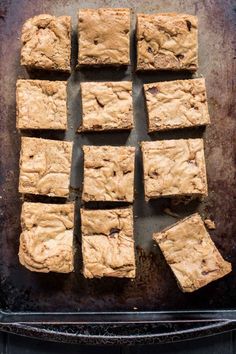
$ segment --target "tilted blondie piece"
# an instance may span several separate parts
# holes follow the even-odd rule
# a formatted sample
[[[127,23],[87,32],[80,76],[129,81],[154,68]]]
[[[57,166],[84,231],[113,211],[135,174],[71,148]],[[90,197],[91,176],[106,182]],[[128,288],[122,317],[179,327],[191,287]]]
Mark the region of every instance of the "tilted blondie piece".
[[[100,8],[98,9],[80,9],[78,15],[78,34],[79,40],[78,48],[79,52],[78,57],[78,65],[126,65],[130,64],[130,10],[123,8]]]
[[[74,206],[72,203],[68,204],[49,204],[25,202],[22,207],[21,219],[22,231],[20,238],[19,259],[21,264],[31,271],[48,273],[46,272],[52,272],[67,273],[72,272],[74,268],[73,261],[74,256],[73,243]]]
[[[199,214],[196,213],[178,222],[172,226],[160,232],[153,235],[153,239],[156,241],[164,255],[167,262],[171,268],[178,282],[178,284],[183,292],[192,292],[206,285],[211,282],[220,278],[232,271],[231,264],[223,259],[209,235]]]
[[[83,111],[82,118],[82,125],[80,129],[82,131],[99,131],[122,130],[129,130],[133,128],[133,119],[132,96],[132,82],[121,81],[123,82],[87,82],[81,83],[82,111]]]
[[[69,190],[70,176],[72,152],[72,142],[60,141],[35,138],[26,137],[22,137],[21,142],[20,167],[19,186],[19,193],[25,193],[47,195],[51,196],[66,197],[69,195]]]
[[[83,273],[86,278],[90,278],[107,276],[112,277],[120,277],[135,278],[135,258],[134,249],[133,226],[133,213],[132,208],[120,208],[122,209],[98,210],[89,210],[81,209],[82,241],[83,269]]]
[[[205,79],[201,78],[196,79],[171,81],[154,83],[144,85],[144,90],[146,99],[148,118],[148,126],[149,132],[198,126],[205,125],[210,123],[206,93]]]
[[[67,16],[63,16],[57,17],[46,14],[42,14],[27,20],[23,25],[21,39],[22,43],[21,56],[21,64],[32,69],[37,68],[35,69],[56,70],[70,72],[71,44],[71,17]]]
[[[147,200],[164,196],[193,195],[199,196],[202,195],[207,195],[207,182],[204,152],[203,139],[179,139],[177,140],[167,140],[147,142],[142,142],[141,145],[143,155],[144,177],[145,198]]]
[[[46,129],[63,130],[67,129],[67,91],[66,93],[67,86],[67,82],[61,81],[33,80],[17,80],[16,91],[17,115],[17,120],[16,125],[18,129]]]
[[[193,71],[197,70],[198,64],[197,54],[198,50],[197,27],[198,23],[196,17],[188,14],[170,13],[161,13],[157,14],[137,14],[137,30],[136,34],[137,38],[137,70],[189,70]]]
[[[134,196],[134,171],[135,149],[134,147],[128,147],[124,146],[120,147],[110,146],[83,146],[84,156],[84,179],[82,199],[85,201],[114,201],[133,202]]]

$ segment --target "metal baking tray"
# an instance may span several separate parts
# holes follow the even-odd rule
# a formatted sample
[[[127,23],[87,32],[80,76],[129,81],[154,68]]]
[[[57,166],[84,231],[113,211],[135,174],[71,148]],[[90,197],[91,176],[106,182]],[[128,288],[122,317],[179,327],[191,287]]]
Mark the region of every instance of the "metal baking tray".
[[[143,343],[171,341],[217,333],[236,327],[236,252],[235,223],[236,219],[235,156],[235,99],[233,95],[235,72],[234,35],[236,31],[234,1],[155,0],[151,1],[67,0],[50,1],[2,0],[0,5],[1,81],[1,127],[0,132],[1,154],[1,181],[0,296],[0,329],[29,336],[61,341],[87,343]],[[199,19],[199,52],[200,66],[196,76],[204,76],[206,80],[209,106],[212,124],[206,130],[199,128],[147,135],[146,115],[142,87],[142,83],[185,78],[190,78],[192,74],[181,72],[162,72],[136,73],[133,66],[121,69],[109,68],[84,69],[76,70],[77,45],[76,12],[81,7],[110,7],[133,7],[132,60],[135,60],[134,40],[135,12],[153,13],[158,12],[184,12],[197,15]],[[77,247],[75,272],[69,275],[55,274],[39,274],[30,272],[19,265],[17,254],[19,244],[21,197],[17,190],[19,170],[18,166],[20,143],[20,136],[15,127],[15,86],[17,78],[34,78],[68,80],[68,104],[69,130],[65,133],[57,132],[29,131],[21,134],[54,139],[74,140],[71,186],[71,197],[76,203],[75,238]],[[134,206],[137,276],[134,281],[110,278],[87,280],[81,275],[81,258],[79,218],[80,198],[82,178],[82,157],[80,148],[83,144],[103,145],[104,144],[137,146],[135,185],[136,195]],[[169,198],[144,202],[141,159],[139,147],[140,140],[198,137],[204,137],[210,195],[202,202],[194,199],[187,204],[175,205]],[[174,223],[176,219],[163,211],[168,207],[182,218],[196,211],[200,212],[203,217],[211,217],[218,227],[210,232],[213,239],[223,256],[233,264],[233,273],[191,294],[182,294],[172,274],[159,250],[151,240],[152,233]],[[55,15],[70,15],[73,19],[73,45],[72,62],[73,68],[71,76],[62,73],[28,72],[20,65],[20,35],[22,25],[26,19],[41,13],[49,13]],[[133,80],[135,129],[131,132],[81,134],[75,133],[81,119],[79,82],[84,81]],[[49,201],[46,197],[34,196],[30,200]]]

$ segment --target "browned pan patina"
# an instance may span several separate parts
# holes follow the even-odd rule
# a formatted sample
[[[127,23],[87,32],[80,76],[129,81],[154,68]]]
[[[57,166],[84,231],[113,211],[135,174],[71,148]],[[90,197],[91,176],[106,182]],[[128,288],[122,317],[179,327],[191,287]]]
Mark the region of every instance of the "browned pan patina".
[[[236,8],[233,0],[219,1],[164,0],[144,1],[120,1],[98,0],[94,1],[60,0],[56,1],[2,0],[0,7],[0,35],[1,57],[0,65],[1,81],[1,126],[0,133],[1,151],[1,204],[0,275],[1,279],[0,296],[1,311],[14,312],[29,312],[124,311],[164,311],[187,310],[236,310],[236,203],[235,158],[236,147],[235,90],[235,54]],[[197,15],[199,19],[199,68],[195,76],[205,76],[211,120],[212,124],[205,129],[190,129],[147,135],[146,116],[142,87],[142,83],[186,78],[190,78],[192,74],[181,72],[162,72],[136,73],[133,67],[125,69],[88,69],[75,70],[77,54],[76,12],[81,7],[132,7],[135,12],[153,13],[158,12],[184,12]],[[75,235],[77,251],[76,256],[76,272],[69,275],[32,273],[20,266],[17,258],[20,229],[20,209],[22,200],[17,190],[19,170],[18,165],[20,145],[20,135],[16,129],[15,86],[17,78],[39,78],[55,80],[69,79],[68,102],[69,130],[65,135],[57,132],[26,132],[22,134],[46,138],[73,140],[74,144],[71,184],[72,189],[71,198],[76,200],[76,220]],[[102,279],[86,280],[81,273],[80,235],[79,220],[80,194],[82,179],[81,171],[82,163],[80,147],[84,144],[102,145],[104,144],[137,146],[135,187],[136,197],[134,205],[136,253],[137,257],[137,278],[133,281],[122,279]],[[139,142],[143,140],[196,137],[204,137],[209,187],[209,196],[202,202],[196,200],[189,203],[176,205],[169,199],[158,199],[148,203],[144,201],[141,160]],[[209,232],[225,259],[233,263],[233,272],[228,276],[203,288],[192,294],[184,294],[180,291],[174,278],[158,249],[152,241],[152,233],[176,222],[176,218],[165,213],[165,208],[169,208],[181,218],[199,210],[202,216],[213,219],[218,227]],[[28,18],[41,13],[49,13],[53,15],[71,15],[73,20],[73,45],[72,62],[73,68],[71,76],[62,73],[28,72],[20,64],[20,39],[22,25]],[[135,128],[130,134],[124,132],[110,133],[78,134],[75,129],[80,125],[81,116],[79,82],[84,81],[107,81],[110,80],[133,80]],[[132,59],[135,60],[134,31],[132,37]],[[47,197],[30,197],[35,201],[50,201]],[[135,25],[133,15],[133,30]]]

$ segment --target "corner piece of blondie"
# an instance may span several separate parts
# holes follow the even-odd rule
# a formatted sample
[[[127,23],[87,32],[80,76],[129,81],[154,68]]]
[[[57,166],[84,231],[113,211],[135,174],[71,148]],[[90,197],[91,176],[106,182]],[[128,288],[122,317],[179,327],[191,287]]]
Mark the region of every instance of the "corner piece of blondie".
[[[50,204],[26,202],[22,204],[21,220],[22,232],[20,236],[19,259],[21,264],[31,271],[47,273],[51,272],[68,273],[74,271],[74,266],[73,262],[74,258],[73,237],[74,211],[74,206],[72,203],[66,204]]]
[[[198,37],[197,32],[198,24],[197,17],[192,15],[176,13],[159,13],[155,14],[137,14],[137,28],[136,32],[137,46],[137,70],[188,70],[193,71],[197,70],[198,64]]]
[[[21,56],[21,64],[31,69],[57,70],[60,71],[70,72],[71,46],[71,17],[65,16],[56,17],[48,14],[42,14],[29,19],[23,24],[21,39],[22,43]]]
[[[192,292],[206,285],[211,282],[220,278],[231,272],[232,268],[230,263],[225,261],[217,249],[206,229],[204,223],[199,214],[196,213],[157,233],[153,234],[153,239],[159,246],[167,262],[174,274],[177,280],[179,286],[183,292]]]

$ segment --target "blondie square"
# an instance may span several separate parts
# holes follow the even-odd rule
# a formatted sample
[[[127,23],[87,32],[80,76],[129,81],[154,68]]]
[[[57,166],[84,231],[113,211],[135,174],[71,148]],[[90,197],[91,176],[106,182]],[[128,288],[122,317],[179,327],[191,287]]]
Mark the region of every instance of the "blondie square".
[[[66,91],[67,87],[67,83],[63,81],[32,80],[31,80],[17,80],[16,91],[17,115],[17,122],[16,124],[18,129],[46,129],[63,130],[67,129],[67,102],[66,104],[67,95]]]
[[[205,125],[210,123],[206,93],[205,80],[204,78],[199,78],[197,79],[172,81],[153,83],[144,85],[144,89],[147,107],[149,132],[198,126]]]
[[[199,214],[196,213],[178,222],[172,226],[160,232],[153,235],[153,238],[157,243],[162,251],[167,262],[171,268],[177,280],[180,287],[183,292],[192,292],[206,285],[211,282],[220,278],[231,272],[231,264],[223,259],[209,235]]]
[[[188,70],[193,71],[197,70],[198,64],[197,51],[198,53],[197,26],[198,26],[197,17],[188,14],[170,13],[161,13],[157,14],[137,14],[137,29],[136,34],[137,38],[137,70]]]
[[[123,147],[105,146],[83,146],[84,158],[84,179],[82,199],[87,202],[90,201],[114,201],[133,202],[134,198],[134,171],[135,149],[134,147],[129,147],[121,146]]]
[[[23,202],[21,217],[22,232],[20,236],[19,259],[21,264],[31,271],[48,273],[46,272],[52,272],[67,273],[72,272],[74,268],[73,263],[74,254],[73,247],[73,233],[74,211],[74,204],[50,204]]]
[[[132,208],[124,208],[120,209],[100,210],[89,210],[81,209],[82,241],[83,269],[83,273],[86,278],[90,278],[108,276],[108,277],[133,278],[135,277],[135,258],[134,249],[133,226],[133,213]]]
[[[129,130],[133,128],[132,90],[132,82],[121,81],[123,82],[87,82],[81,83],[82,111],[83,110],[81,131],[99,131],[122,130]]]
[[[141,145],[143,156],[145,198],[147,200],[164,196],[193,195],[199,196],[202,195],[207,195],[207,182],[204,152],[203,139],[181,139],[177,140],[167,140],[147,142],[142,142]]]
[[[79,42],[78,47],[79,52],[78,57],[78,65],[126,65],[130,64],[130,10],[123,8],[100,8],[98,9],[80,9],[78,15],[78,32]]]
[[[37,194],[62,197],[67,197],[69,193],[70,174],[72,151],[72,142],[60,141],[35,138],[26,137],[22,137],[21,142],[20,167],[19,186],[19,192],[22,193]]]
[[[71,17],[67,16],[63,16],[57,17],[46,14],[42,14],[29,19],[23,24],[21,39],[22,43],[21,56],[21,64],[32,69],[37,68],[35,69],[56,70],[70,72],[71,46]]]

